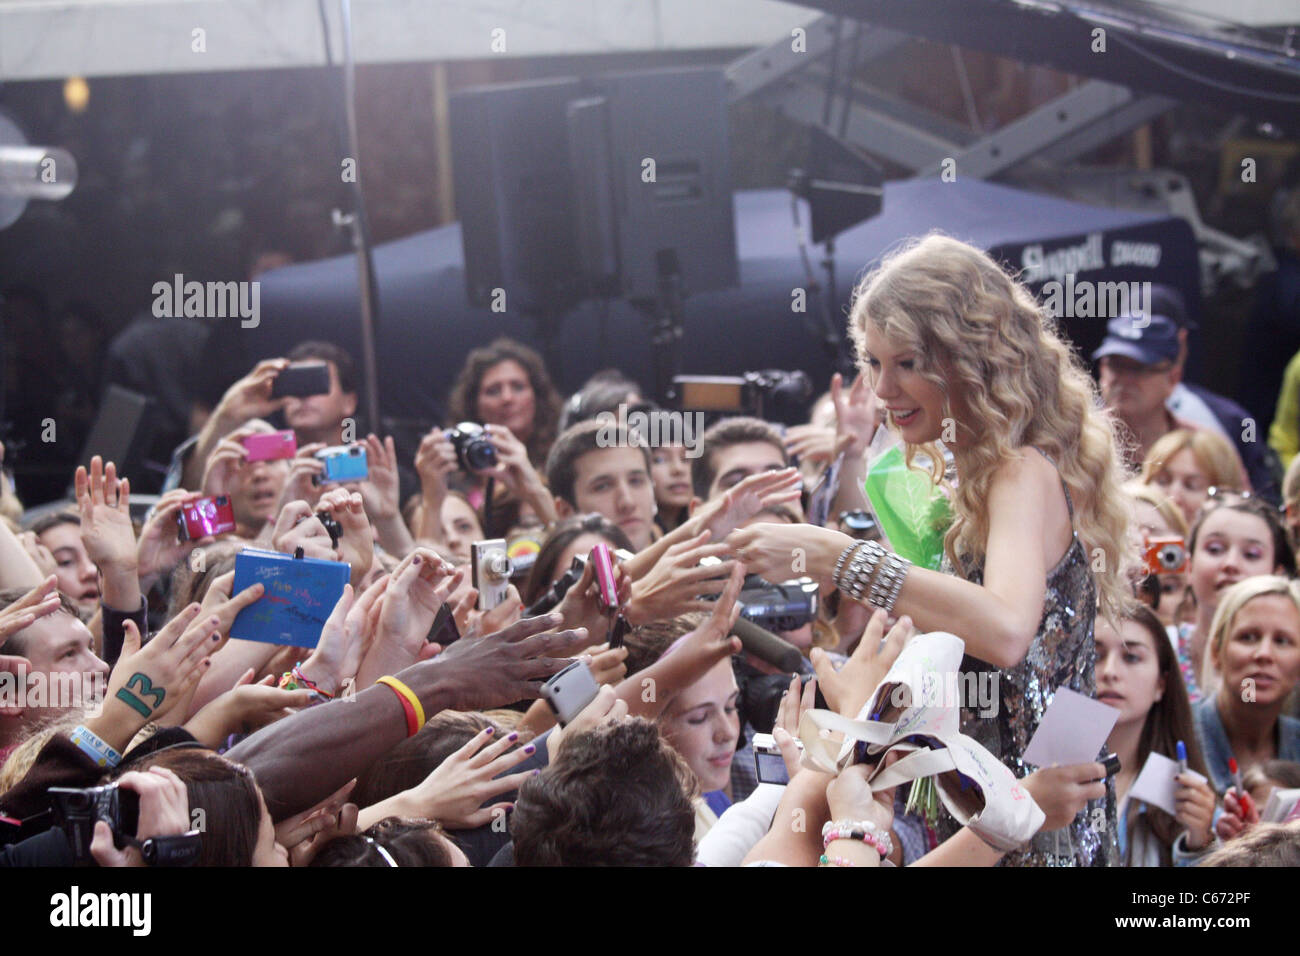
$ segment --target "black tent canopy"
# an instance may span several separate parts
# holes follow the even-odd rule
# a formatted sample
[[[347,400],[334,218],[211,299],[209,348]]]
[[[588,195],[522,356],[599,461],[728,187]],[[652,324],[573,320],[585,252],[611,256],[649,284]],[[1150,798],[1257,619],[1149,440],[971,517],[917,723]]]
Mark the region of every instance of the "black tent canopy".
[[[832,310],[842,333],[853,280],[900,242],[936,229],[991,251],[1040,289],[1068,265],[1080,280],[1161,282],[1182,290],[1194,315],[1199,303],[1197,251],[1190,227],[1181,219],[1091,206],[983,181],[904,180],[885,184],[882,214],[839,235],[836,246],[839,286]],[[540,347],[535,320],[512,309],[507,288],[504,313],[471,306],[466,299],[459,224],[453,224],[376,246],[374,254],[379,291],[378,354],[380,403],[385,417],[437,420],[450,383],[470,349],[503,334]],[[793,226],[790,194],[781,190],[737,191],[734,206],[740,268],[739,287],[686,297],[682,371],[691,374],[733,374],[761,368],[803,369],[821,389],[833,371],[814,327],[817,304],[809,296],[804,313],[795,311],[796,291],[808,285]],[[354,257],[349,255],[282,268],[261,276],[261,324],[239,332],[251,359],[283,354],[309,337],[333,340],[359,357],[360,338]],[[623,301],[586,302],[565,316],[558,338],[559,366],[551,370],[561,389],[572,390],[595,370],[615,365],[650,387],[653,367],[648,326],[643,315]],[[1104,334],[1104,319],[1065,318],[1064,325],[1079,348],[1089,352]]]

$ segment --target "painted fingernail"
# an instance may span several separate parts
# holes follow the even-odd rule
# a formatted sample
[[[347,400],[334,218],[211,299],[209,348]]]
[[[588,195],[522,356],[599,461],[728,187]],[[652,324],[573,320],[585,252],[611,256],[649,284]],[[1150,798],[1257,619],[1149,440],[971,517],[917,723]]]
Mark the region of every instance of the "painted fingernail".
[[[422,558],[418,555],[413,557],[412,562],[413,564],[418,565],[422,562]]]
[[[496,729],[492,727],[488,727],[485,732],[489,735],[493,734],[495,730]]]
[[[513,732],[507,737],[508,742],[513,742],[517,740],[519,736],[518,732]]]
[[[536,752],[536,745],[530,744],[524,748],[524,752],[531,755]]]
[[[534,776],[538,775],[542,772],[541,771],[540,769],[535,769],[531,772]]]

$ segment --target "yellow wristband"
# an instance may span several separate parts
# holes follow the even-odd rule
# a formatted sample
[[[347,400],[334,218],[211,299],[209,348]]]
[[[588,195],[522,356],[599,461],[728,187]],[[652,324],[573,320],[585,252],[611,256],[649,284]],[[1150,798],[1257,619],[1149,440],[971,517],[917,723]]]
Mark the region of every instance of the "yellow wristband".
[[[413,732],[416,732],[425,725],[425,715],[419,699],[409,687],[395,677],[389,676],[384,676],[377,679],[376,683],[386,684],[405,699],[410,705],[415,714],[417,725]]]

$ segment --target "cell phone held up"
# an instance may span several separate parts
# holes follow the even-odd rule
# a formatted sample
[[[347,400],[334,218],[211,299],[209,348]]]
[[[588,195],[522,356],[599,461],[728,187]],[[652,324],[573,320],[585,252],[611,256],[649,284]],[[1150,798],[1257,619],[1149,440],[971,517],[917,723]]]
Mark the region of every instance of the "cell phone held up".
[[[596,697],[599,687],[587,663],[578,659],[551,677],[541,688],[540,693],[554,712],[560,726],[566,726]]]
[[[616,610],[619,605],[612,550],[607,543],[599,542],[593,548],[590,556],[593,563],[595,581],[598,589],[600,606],[607,612]]]
[[[316,452],[314,457],[323,463],[325,469],[312,480],[318,485],[323,484],[366,481],[368,477],[368,460],[365,446],[358,444],[340,446],[332,446]]]
[[[320,394],[328,394],[331,390],[331,377],[328,364],[321,362],[292,364],[277,374],[272,383],[271,398],[294,397],[307,397]]]
[[[228,496],[222,495],[213,497],[207,497],[182,505],[181,510],[177,517],[178,527],[178,538],[182,541],[196,541],[202,538],[233,532],[236,526],[232,505]]]
[[[510,584],[511,566],[505,539],[490,539],[471,543],[471,559],[472,585],[478,592],[478,609],[484,611],[497,607],[505,598]]]

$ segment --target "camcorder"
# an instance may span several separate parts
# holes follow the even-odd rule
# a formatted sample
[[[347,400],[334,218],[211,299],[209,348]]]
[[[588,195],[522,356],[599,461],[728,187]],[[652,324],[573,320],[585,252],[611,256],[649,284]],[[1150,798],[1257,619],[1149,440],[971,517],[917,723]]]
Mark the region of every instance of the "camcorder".
[[[767,630],[777,632],[797,630],[815,619],[818,611],[819,587],[811,578],[804,577],[776,584],[771,583],[756,575],[748,575],[737,600],[742,605],[741,616]]]
[[[146,865],[174,867],[196,865],[201,849],[201,835],[197,830],[177,835],[152,837],[141,842],[134,837],[138,829],[139,797],[135,792],[121,787],[115,782],[105,785],[87,788],[48,788],[53,801],[55,825],[63,831],[77,863],[83,865],[94,865],[91,849],[95,824],[102,819],[112,828],[114,844],[119,850],[133,845],[139,849]]]

